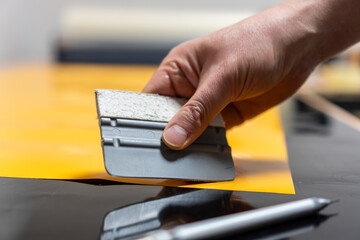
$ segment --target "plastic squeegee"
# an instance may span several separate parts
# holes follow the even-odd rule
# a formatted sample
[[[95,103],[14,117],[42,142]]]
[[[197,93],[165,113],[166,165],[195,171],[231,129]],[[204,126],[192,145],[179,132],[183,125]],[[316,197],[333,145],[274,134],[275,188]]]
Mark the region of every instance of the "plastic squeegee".
[[[111,90],[96,90],[97,109],[100,126],[105,167],[110,175],[121,177],[146,178],[175,179],[198,181],[226,181],[235,179],[235,169],[231,154],[231,149],[228,145],[223,121],[220,115],[215,118],[199,138],[192,144],[184,150],[173,150],[167,147],[161,140],[162,133],[167,123],[178,110],[186,103],[187,99],[162,96],[155,94],[150,94]]]

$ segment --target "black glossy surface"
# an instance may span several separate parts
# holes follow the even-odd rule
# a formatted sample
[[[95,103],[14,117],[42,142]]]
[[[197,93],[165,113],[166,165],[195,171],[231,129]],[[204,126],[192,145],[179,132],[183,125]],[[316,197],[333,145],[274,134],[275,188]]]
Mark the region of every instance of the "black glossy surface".
[[[151,211],[159,214],[152,215],[151,219],[158,221],[165,228],[210,217],[217,216],[314,196],[340,200],[340,202],[327,208],[319,215],[266,228],[239,236],[232,236],[227,239],[250,239],[269,236],[273,239],[360,239],[359,207],[360,199],[360,132],[320,113],[313,111],[305,106],[299,106],[300,113],[291,118],[287,136],[288,152],[297,195],[207,190],[197,190],[111,183],[107,181],[70,181],[0,178],[0,239],[99,239],[103,231],[104,220],[111,212],[123,209],[146,209],[137,206],[150,206]],[[122,219],[129,221],[129,217],[141,219],[142,214],[129,212]],[[326,217],[333,214],[338,214],[331,217]]]
[[[292,122],[293,127],[287,130],[287,145],[291,168],[297,196],[318,196],[333,199],[340,199],[339,203],[333,206],[333,211],[338,213],[338,215],[316,230],[296,237],[295,239],[360,239],[360,220],[359,222],[360,211],[360,132],[357,130],[333,118],[323,115],[326,119],[315,124],[313,120],[311,126],[317,125],[323,131],[297,131],[295,126],[299,123],[299,117],[295,118]],[[304,110],[297,116],[303,116],[307,114],[320,115],[309,108]]]

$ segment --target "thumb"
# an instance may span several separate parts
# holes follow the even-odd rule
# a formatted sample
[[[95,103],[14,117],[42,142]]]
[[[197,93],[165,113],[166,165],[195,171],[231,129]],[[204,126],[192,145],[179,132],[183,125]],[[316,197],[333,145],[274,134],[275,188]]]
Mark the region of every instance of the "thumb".
[[[205,130],[208,125],[221,111],[229,102],[227,95],[222,89],[212,84],[202,84],[196,91],[186,104],[177,112],[167,125],[164,131],[162,138],[163,142],[169,147],[176,150],[181,150],[188,146]]]

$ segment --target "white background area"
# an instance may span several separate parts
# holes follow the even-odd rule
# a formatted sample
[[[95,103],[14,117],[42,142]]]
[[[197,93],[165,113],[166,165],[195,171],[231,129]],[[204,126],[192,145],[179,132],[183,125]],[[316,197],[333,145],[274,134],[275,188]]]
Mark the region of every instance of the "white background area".
[[[258,12],[272,7],[281,2],[277,0],[199,0],[116,0],[13,0],[1,0],[0,11],[0,67],[23,63],[34,62],[48,62],[54,59],[55,50],[59,35],[59,28],[61,16],[63,16],[64,12],[74,7],[97,7],[120,8],[124,7],[131,8],[164,10],[177,11],[215,11],[222,12],[239,10],[240,11]]]

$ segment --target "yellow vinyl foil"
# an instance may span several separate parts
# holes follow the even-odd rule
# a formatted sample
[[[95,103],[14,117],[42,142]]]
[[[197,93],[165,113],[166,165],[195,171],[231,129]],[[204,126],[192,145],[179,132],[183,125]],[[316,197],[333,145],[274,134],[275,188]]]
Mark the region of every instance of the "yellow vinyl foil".
[[[288,161],[283,131],[278,110],[275,108],[248,122],[227,132],[227,138],[231,147],[237,174],[235,180],[227,182],[205,183],[179,181],[175,180],[116,178],[108,175],[104,167],[101,146],[100,131],[97,118],[94,93],[94,89],[114,89],[134,91],[141,91],[143,87],[150,78],[156,67],[150,66],[116,65],[111,66],[97,65],[29,65],[0,70],[0,177],[51,179],[105,179],[130,183],[214,189],[267,192],[291,194],[295,193]]]

